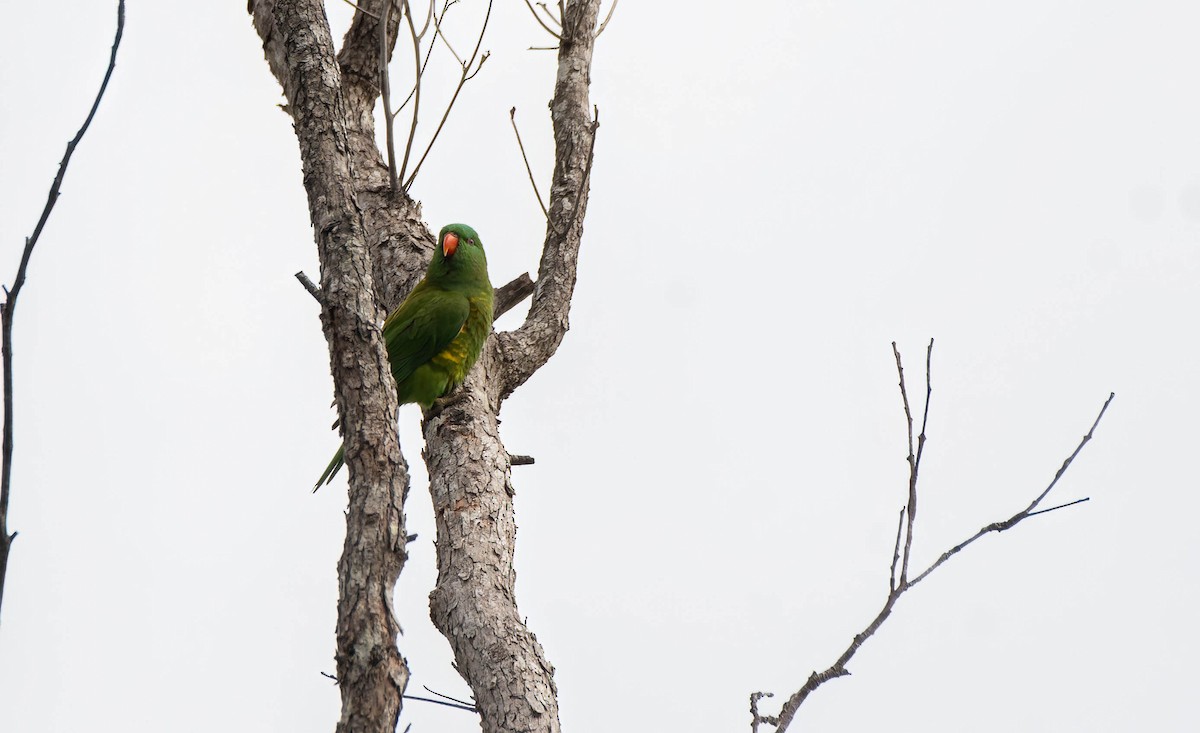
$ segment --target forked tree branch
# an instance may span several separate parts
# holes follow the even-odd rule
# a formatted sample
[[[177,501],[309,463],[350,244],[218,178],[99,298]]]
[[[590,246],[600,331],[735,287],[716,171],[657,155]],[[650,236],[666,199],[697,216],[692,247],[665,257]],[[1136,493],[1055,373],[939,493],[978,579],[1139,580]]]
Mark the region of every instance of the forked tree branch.
[[[550,190],[547,226],[536,286],[530,310],[524,323],[517,330],[497,335],[496,347],[503,370],[499,375],[501,400],[522,384],[555,353],[569,326],[569,313],[577,272],[577,262],[588,198],[598,116],[594,115],[588,94],[599,0],[581,0],[565,6],[558,60],[558,74],[551,110],[556,152],[555,164]]]
[[[117,24],[108,64],[98,92],[83,123],[69,142],[49,191],[46,203],[31,235],[26,238],[16,275],[11,288],[5,288],[5,301],[0,306],[0,337],[3,366],[3,384],[4,418],[2,446],[2,466],[0,478],[0,608],[2,606],[7,566],[11,545],[18,533],[8,533],[7,514],[10,499],[14,428],[12,338],[13,319],[17,300],[26,280],[27,269],[35,246],[59,197],[63,180],[72,155],[88,129],[99,107],[115,68],[117,54],[123,35],[125,19],[125,1],[118,0]]]
[[[561,39],[560,34],[548,26],[541,18],[529,0],[525,0],[525,4],[539,25],[555,38],[557,39]],[[545,9],[544,4],[540,3],[538,4]],[[548,11],[546,11],[548,16],[553,20]]]
[[[619,0],[613,0],[608,12],[596,31],[595,35],[598,38],[608,26],[613,16]]]
[[[775,716],[764,715],[758,710],[759,701],[772,693],[756,692],[750,695],[751,731],[756,733],[762,725],[774,725],[776,733],[786,731],[794,719],[800,707],[810,694],[827,681],[851,674],[846,666],[862,646],[887,620],[902,595],[927,577],[950,558],[986,534],[1009,530],[1029,517],[1074,505],[1089,500],[1085,497],[1041,511],[1037,508],[1054,487],[1078,454],[1089,441],[1115,395],[1111,392],[1087,433],[1058,470],[1050,484],[1025,508],[1005,520],[987,525],[971,536],[945,552],[925,570],[908,580],[907,571],[913,535],[918,473],[925,435],[931,389],[930,371],[933,340],[927,349],[926,370],[926,400],[921,433],[914,454],[911,413],[900,355],[894,343],[893,348],[900,380],[899,384],[908,426],[909,463],[908,504],[900,510],[898,527],[892,556],[888,591],[883,607],[867,626],[854,637],[849,645],[832,665],[820,672],[814,671],[802,687],[790,696]],[[901,552],[901,537],[904,536],[904,548]],[[901,567],[899,579],[897,575],[898,562]]]

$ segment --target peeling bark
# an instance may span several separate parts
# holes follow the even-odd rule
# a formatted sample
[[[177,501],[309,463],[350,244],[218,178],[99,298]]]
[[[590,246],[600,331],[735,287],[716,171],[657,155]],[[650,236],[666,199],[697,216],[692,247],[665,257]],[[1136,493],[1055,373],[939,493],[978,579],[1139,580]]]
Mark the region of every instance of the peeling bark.
[[[566,333],[587,198],[595,128],[589,109],[588,90],[599,0],[586,0],[567,4],[552,113],[557,153],[546,238],[530,313],[519,330],[491,337],[482,358],[459,391],[436,404],[425,419],[426,461],[437,524],[438,583],[431,595],[431,619],[450,642],[459,672],[473,689],[484,733],[519,732],[557,733],[561,730],[553,671],[533,633],[526,626],[517,610],[514,572],[515,526],[509,456],[498,435],[496,418],[502,401],[552,356]]]
[[[331,363],[350,483],[346,541],[340,563],[336,659],[343,711],[337,728],[340,733],[394,733],[409,672],[395,644],[399,630],[390,598],[406,557],[403,503],[408,485],[407,466],[400,452],[395,421],[397,401],[379,326],[386,312],[377,304],[366,232],[356,193],[346,120],[347,113],[324,7],[318,0],[261,0],[249,4],[271,67],[283,87],[300,146],[304,183],[321,261],[322,321],[330,347]]]
[[[425,418],[426,458],[437,529],[438,582],[430,597],[431,619],[451,644],[459,672],[472,688],[484,733],[539,731],[557,733],[560,729],[554,673],[533,633],[525,626],[516,606],[514,558],[516,528],[509,458],[498,435],[497,396],[489,393],[498,364],[491,361],[475,369],[460,390],[434,406]]]

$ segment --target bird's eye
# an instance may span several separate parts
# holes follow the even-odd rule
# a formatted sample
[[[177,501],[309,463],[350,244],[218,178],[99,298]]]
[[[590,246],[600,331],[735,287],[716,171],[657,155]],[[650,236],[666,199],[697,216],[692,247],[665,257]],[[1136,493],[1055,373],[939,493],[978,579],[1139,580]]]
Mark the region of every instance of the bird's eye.
[[[475,240],[473,239],[467,239],[468,243],[473,245],[474,243],[475,245]]]

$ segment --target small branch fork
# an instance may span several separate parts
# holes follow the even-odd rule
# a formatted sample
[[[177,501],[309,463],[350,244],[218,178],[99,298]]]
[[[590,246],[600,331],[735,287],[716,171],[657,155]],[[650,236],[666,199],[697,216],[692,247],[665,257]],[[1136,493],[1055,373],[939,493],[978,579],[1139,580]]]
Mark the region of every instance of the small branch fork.
[[[823,671],[813,672],[803,686],[784,702],[777,716],[763,715],[758,708],[759,701],[773,693],[755,692],[750,694],[751,731],[757,733],[762,724],[774,726],[776,733],[786,731],[794,719],[799,708],[809,695],[827,681],[850,674],[847,665],[867,639],[871,637],[889,617],[896,603],[903,594],[926,578],[949,559],[986,534],[1007,531],[1030,517],[1051,512],[1088,501],[1088,496],[1044,509],[1038,508],[1091,438],[1115,396],[1111,392],[1088,431],[1074,450],[1064,461],[1047,487],[1026,507],[1005,520],[988,524],[966,539],[946,551],[926,569],[909,579],[908,572],[914,533],[919,468],[926,440],[925,436],[931,392],[931,362],[933,343],[931,338],[926,353],[926,395],[921,430],[916,439],[914,451],[913,422],[900,354],[896,345],[892,343],[899,379],[899,384],[907,425],[909,475],[907,504],[900,510],[889,575],[889,590],[882,608],[871,622],[853,638],[850,644],[832,665]]]
[[[440,14],[435,11],[431,0],[422,29],[418,32],[409,0],[383,0],[378,18],[378,75],[379,91],[383,109],[386,160],[390,187],[394,195],[402,189],[408,191],[441,132],[463,87],[478,74],[489,57],[491,52],[479,53],[491,14],[492,2],[488,3],[487,11],[473,52],[469,60],[463,61],[443,33],[442,26],[446,13],[459,0],[445,0]],[[422,98],[422,80],[433,50],[439,38],[462,68],[459,81],[438,125],[412,171],[408,173],[409,162],[413,159]],[[392,47],[388,33],[392,25],[388,20],[394,4],[408,28],[412,46],[414,69],[414,80],[412,89],[399,107],[393,109],[388,68]],[[395,125],[395,119],[411,100],[413,105],[410,125],[402,157],[397,164]],[[423,60],[421,44],[431,22],[435,30]],[[356,5],[356,9],[372,17],[378,17]]]
[[[565,4],[560,0],[558,4],[559,13],[557,17],[552,13],[545,2],[538,2],[537,5],[548,20],[560,29],[562,28],[562,20],[565,16]],[[557,31],[545,22],[529,0],[525,0],[525,4],[538,24],[548,33],[557,40],[561,41],[561,32]],[[614,0],[609,10],[595,32],[594,37],[598,38],[607,27],[620,0]],[[534,47],[529,50],[556,50],[557,46],[552,47]]]
[[[93,120],[114,71],[118,49],[122,40],[125,18],[125,1],[118,0],[117,25],[107,68],[98,92],[83,123],[67,146],[56,176],[51,186],[45,206],[31,236],[27,237],[12,288],[4,288],[6,299],[0,306],[0,338],[2,344],[4,416],[2,450],[2,477],[0,481],[0,603],[2,603],[7,564],[11,544],[18,533],[9,533],[7,527],[7,513],[10,495],[13,448],[13,383],[12,338],[13,318],[18,296],[25,282],[27,270],[33,250],[61,192],[61,186],[71,157]]]
[[[490,56],[490,51],[486,51],[480,56],[480,49],[490,18],[493,2],[489,0],[484,20],[471,57],[465,62],[461,62],[461,72],[460,79],[437,127],[427,146],[403,185],[406,191],[410,188],[426,158],[432,149],[444,126],[463,87],[480,72]],[[414,101],[414,121],[407,148],[411,148],[416,128],[416,110]],[[436,34],[442,35],[440,23],[436,27]],[[414,48],[419,42],[414,34]],[[406,148],[405,162],[408,158],[408,152]],[[420,80],[418,75],[418,98]],[[400,175],[403,177],[403,167]],[[406,7],[408,0],[404,0]],[[446,44],[449,49],[449,44],[447,40]],[[412,24],[410,16],[410,29]],[[419,67],[419,57],[417,61]]]

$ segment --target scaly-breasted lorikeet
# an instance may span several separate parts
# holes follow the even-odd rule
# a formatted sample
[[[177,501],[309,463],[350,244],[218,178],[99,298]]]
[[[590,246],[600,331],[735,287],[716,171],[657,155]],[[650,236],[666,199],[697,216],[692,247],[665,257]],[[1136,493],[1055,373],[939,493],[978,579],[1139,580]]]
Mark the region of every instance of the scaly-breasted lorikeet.
[[[382,332],[400,404],[417,403],[425,408],[463,382],[470,368],[474,365],[491,330],[493,318],[493,289],[488,277],[486,259],[480,238],[473,228],[463,224],[450,224],[443,228],[426,274],[406,298],[385,320]],[[343,465],[344,449],[340,447],[315,487],[330,482]]]

